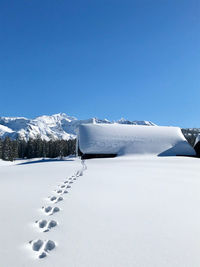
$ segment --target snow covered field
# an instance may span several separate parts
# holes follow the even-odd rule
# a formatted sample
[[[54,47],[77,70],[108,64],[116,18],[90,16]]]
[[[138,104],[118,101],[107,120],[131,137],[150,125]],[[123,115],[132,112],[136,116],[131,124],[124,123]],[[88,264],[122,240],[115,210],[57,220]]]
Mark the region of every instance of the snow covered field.
[[[39,161],[35,160],[10,163],[0,161],[0,208],[1,212],[0,229],[0,267],[13,267],[52,266],[61,267],[65,266],[76,267],[131,267],[136,266],[169,267],[200,266],[200,158],[174,157],[138,156],[136,157],[121,157],[110,159],[96,159],[84,161],[88,169],[83,170],[84,166],[79,159],[72,158],[65,161],[52,160],[48,161]],[[70,193],[63,193],[66,189]],[[39,260],[40,256],[47,256]],[[78,177],[73,180],[76,173]],[[67,188],[68,184],[72,188]]]

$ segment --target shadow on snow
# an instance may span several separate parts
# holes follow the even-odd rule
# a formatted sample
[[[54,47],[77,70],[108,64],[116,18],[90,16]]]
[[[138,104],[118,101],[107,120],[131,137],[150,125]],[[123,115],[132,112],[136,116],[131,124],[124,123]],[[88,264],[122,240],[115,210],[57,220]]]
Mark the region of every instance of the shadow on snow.
[[[29,161],[17,164],[17,165],[21,165],[32,164],[39,163],[54,162],[62,162],[67,161],[65,162],[74,161],[74,159],[70,158],[72,159],[41,159]]]

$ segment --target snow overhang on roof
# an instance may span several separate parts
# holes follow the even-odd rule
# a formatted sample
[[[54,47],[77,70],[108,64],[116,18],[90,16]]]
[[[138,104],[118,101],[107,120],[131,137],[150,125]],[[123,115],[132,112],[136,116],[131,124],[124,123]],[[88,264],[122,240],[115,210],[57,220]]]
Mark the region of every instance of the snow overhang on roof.
[[[113,124],[83,124],[79,126],[79,131],[78,138],[79,148],[83,154],[114,154],[118,155],[135,154],[150,154],[162,156],[175,156],[177,155],[194,156],[196,155],[195,151],[189,144],[184,137],[182,133],[180,128],[176,127],[152,126],[125,125]]]

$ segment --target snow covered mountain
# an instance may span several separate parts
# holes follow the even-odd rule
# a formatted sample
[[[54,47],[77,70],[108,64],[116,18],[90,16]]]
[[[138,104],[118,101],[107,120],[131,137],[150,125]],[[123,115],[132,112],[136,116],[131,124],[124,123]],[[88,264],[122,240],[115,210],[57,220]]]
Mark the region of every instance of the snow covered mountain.
[[[0,137],[4,138],[8,136],[13,139],[15,139],[18,137],[27,140],[30,138],[35,138],[39,137],[45,140],[53,140],[62,139],[67,140],[72,139],[76,137],[77,131],[79,125],[85,123],[117,123],[122,124],[145,125],[149,126],[152,125],[156,125],[149,121],[130,121],[123,119],[123,118],[115,122],[112,122],[106,119],[102,120],[96,118],[92,118],[84,120],[78,120],[77,118],[69,116],[64,113],[58,113],[60,114],[55,114],[51,116],[45,116],[47,115],[37,117],[33,119],[30,119],[22,117],[0,117]]]

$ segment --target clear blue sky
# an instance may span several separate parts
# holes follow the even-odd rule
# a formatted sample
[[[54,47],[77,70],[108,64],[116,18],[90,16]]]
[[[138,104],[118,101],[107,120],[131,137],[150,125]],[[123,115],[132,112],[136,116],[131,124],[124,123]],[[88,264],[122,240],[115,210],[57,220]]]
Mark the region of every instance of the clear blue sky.
[[[199,0],[89,0],[75,0],[71,1],[61,0],[0,0],[0,116],[20,116],[33,117],[44,114],[52,114],[62,112],[81,118],[96,117],[114,120],[123,117],[132,120],[150,120],[161,125],[178,125],[184,127],[200,127],[200,4]]]

